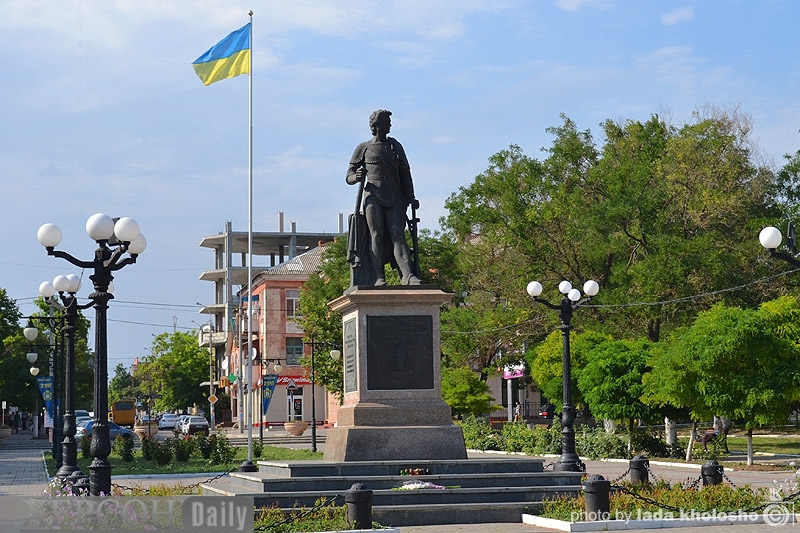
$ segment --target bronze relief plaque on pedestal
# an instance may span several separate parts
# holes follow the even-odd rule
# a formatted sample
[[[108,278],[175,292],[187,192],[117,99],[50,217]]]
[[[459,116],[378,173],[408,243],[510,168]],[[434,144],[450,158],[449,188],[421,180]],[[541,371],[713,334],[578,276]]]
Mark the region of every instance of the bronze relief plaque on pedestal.
[[[377,316],[371,315],[367,317],[367,390],[378,390],[434,389],[433,358],[433,330],[432,317],[428,315],[407,315]]]

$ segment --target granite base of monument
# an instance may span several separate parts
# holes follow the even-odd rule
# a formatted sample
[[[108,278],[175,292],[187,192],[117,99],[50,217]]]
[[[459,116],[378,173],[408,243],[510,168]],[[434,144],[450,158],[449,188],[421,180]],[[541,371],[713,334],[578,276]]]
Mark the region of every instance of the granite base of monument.
[[[445,460],[467,458],[461,427],[452,424],[450,407],[441,398],[439,307],[453,298],[436,287],[360,287],[354,287],[328,305],[343,315],[344,402],[339,411],[337,426],[327,432],[324,459],[328,461]]]

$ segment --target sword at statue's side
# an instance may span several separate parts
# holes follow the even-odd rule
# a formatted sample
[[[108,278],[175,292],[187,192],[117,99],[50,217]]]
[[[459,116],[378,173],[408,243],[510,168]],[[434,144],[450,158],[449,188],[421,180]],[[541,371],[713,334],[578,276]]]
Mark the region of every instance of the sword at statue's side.
[[[412,241],[413,249],[414,274],[419,278],[420,276],[421,278],[420,271],[418,241],[418,225],[419,219],[416,214],[416,210],[419,204],[417,199],[413,199],[411,203],[411,218],[407,220]]]

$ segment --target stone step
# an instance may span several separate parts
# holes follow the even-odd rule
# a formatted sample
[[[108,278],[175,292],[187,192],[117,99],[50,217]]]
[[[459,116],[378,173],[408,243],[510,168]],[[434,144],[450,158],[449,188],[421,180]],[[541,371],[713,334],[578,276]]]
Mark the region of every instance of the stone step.
[[[419,468],[433,475],[446,474],[477,474],[535,472],[543,472],[543,460],[519,456],[511,460],[506,458],[490,459],[424,460],[380,461],[356,461],[340,462],[318,461],[257,461],[259,473],[277,477],[300,478],[304,477],[353,476],[398,476],[402,470]]]
[[[580,492],[580,485],[558,487],[539,487],[527,492],[523,489],[435,489],[384,491],[374,491],[372,513],[374,520],[386,526],[403,526],[494,523],[520,523],[523,514],[535,514],[542,509],[542,500],[563,495],[574,496]],[[319,491],[311,493],[281,493],[286,499],[277,501],[264,494],[241,492],[241,488],[227,482],[214,482],[214,487],[203,486],[203,495],[244,496],[253,496],[256,506],[273,507],[277,505],[288,515],[298,507],[311,508],[323,497],[335,499],[337,505],[344,505],[344,492]]]
[[[339,462],[319,461],[292,461],[284,462],[258,461],[259,472],[251,473],[234,472],[223,478],[201,485],[202,495],[252,496],[257,506],[278,507],[289,513],[295,507],[312,508],[322,498],[335,499],[337,505],[343,505],[345,493],[356,483],[362,483],[365,488],[373,491],[373,517],[382,524],[396,526],[501,522],[520,522],[522,514],[540,510],[542,501],[564,495],[574,496],[579,493],[582,473],[544,471],[542,459],[515,457],[492,459]],[[445,488],[398,489],[402,484],[426,481]],[[400,475],[400,470],[418,468],[431,473],[417,476]]]
[[[306,447],[312,445],[312,438],[309,434],[295,437],[287,434],[283,435],[275,435],[265,436],[263,440],[263,445],[294,445]],[[226,436],[230,444],[240,446],[246,446],[248,440],[247,435],[235,435],[227,434]],[[317,444],[319,447],[323,446],[326,438],[317,436]],[[255,433],[253,437],[253,442],[261,441]]]
[[[46,440],[33,439],[8,441],[6,438],[6,441],[0,442],[0,451],[4,450],[33,449],[44,450],[42,451],[52,450],[52,444]]]
[[[373,507],[373,519],[386,526],[401,527],[424,525],[477,524],[486,523],[521,523],[523,514],[537,514],[541,509],[543,504],[539,501],[533,502],[500,502],[469,504],[455,503],[399,506],[379,506]]]
[[[409,490],[373,489],[373,509],[377,507],[398,507],[435,505],[525,503],[538,502],[564,494],[575,495],[580,489],[579,485],[561,486],[513,487],[491,487],[435,489],[429,488]],[[314,506],[320,498],[337,498],[337,503],[342,504],[345,490],[334,490],[294,491],[266,493],[246,490],[242,487],[229,482],[219,483],[201,485],[203,495],[247,496],[254,498],[256,507],[271,507],[292,508],[297,506],[309,508]],[[367,482],[365,485],[369,490],[372,486]]]
[[[467,474],[437,474],[413,476],[334,476],[283,478],[257,473],[248,473],[234,472],[230,474],[230,482],[248,491],[271,493],[290,491],[346,490],[355,483],[368,482],[368,489],[389,489],[417,481],[428,482],[441,486],[458,486],[462,488],[559,486],[575,484],[575,476],[568,473],[549,472],[514,472]]]

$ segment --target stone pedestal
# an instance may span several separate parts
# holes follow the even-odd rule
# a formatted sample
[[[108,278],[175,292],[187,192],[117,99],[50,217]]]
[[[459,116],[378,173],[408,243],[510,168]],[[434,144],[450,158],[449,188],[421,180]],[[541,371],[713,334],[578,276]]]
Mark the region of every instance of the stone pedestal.
[[[467,459],[461,427],[452,425],[450,408],[441,398],[440,333],[439,307],[453,297],[434,286],[402,286],[367,287],[352,287],[341,297],[329,303],[329,307],[343,314],[344,403],[339,410],[337,427],[327,432],[324,459],[330,461],[353,461]]]

